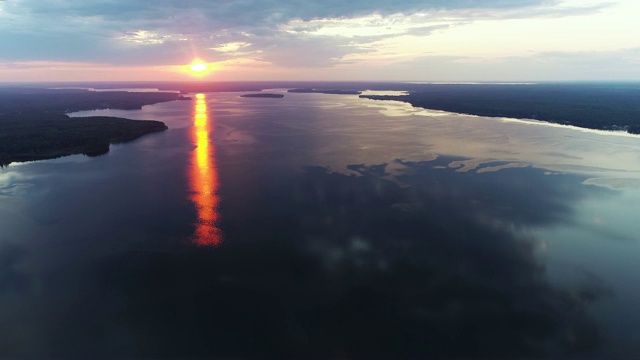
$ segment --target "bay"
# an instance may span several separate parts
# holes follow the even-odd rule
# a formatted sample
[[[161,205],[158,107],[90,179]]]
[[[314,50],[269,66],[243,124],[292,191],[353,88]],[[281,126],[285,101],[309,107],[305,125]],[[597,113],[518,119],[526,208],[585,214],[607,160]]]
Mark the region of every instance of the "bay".
[[[10,165],[0,170],[0,350],[4,356],[312,356],[637,356],[640,352],[639,274],[637,270],[640,203],[640,137],[617,133],[588,130],[514,119],[495,119],[419,109],[397,102],[380,102],[343,95],[287,93],[283,99],[240,98],[238,93],[207,93],[182,101],[145,106],[141,111],[105,110],[77,113],[73,116],[103,115],[164,121],[171,129],[124,144],[112,145],[110,153],[93,159],[79,155],[54,160]]]

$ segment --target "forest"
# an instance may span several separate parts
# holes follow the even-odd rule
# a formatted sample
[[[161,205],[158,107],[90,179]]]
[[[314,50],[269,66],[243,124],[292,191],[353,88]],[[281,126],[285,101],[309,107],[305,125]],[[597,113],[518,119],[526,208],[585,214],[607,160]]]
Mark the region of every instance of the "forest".
[[[361,95],[361,97],[377,100],[394,100],[407,102],[416,107],[482,116],[532,119],[593,129],[610,130],[624,130],[636,134],[640,133],[640,87],[636,84],[516,84],[512,85],[500,84],[449,84],[427,85],[416,87],[406,95],[393,96],[385,95]]]
[[[75,111],[110,108],[123,109],[138,109],[145,105],[174,100],[189,99],[177,93],[167,93],[99,92],[73,89],[67,90],[1,88],[0,93],[0,166],[5,166],[13,162],[18,162],[49,159],[75,154],[94,156],[108,152],[109,144],[130,141],[146,134],[167,129],[165,123],[148,120],[134,120],[112,117],[68,117],[66,113]]]

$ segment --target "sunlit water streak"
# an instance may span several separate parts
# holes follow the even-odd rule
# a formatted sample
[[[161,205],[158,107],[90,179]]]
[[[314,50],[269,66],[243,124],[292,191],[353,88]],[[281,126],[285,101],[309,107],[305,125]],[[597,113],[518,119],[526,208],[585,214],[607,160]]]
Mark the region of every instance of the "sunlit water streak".
[[[222,237],[221,231],[216,225],[219,219],[219,215],[217,207],[219,202],[218,190],[219,182],[215,157],[215,146],[209,141],[209,134],[215,130],[214,118],[209,116],[205,94],[197,94],[194,106],[192,142],[197,147],[193,152],[190,173],[190,181],[192,193],[191,199],[197,210],[197,218],[194,240],[196,244],[204,246],[214,246],[220,244]]]

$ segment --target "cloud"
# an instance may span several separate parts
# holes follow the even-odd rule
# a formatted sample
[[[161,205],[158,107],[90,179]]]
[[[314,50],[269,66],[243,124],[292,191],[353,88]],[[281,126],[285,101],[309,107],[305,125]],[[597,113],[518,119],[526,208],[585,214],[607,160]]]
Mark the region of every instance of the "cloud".
[[[445,56],[434,54],[427,54],[409,59],[401,56],[393,57],[385,57],[383,61],[369,61],[369,66],[345,66],[344,70],[351,75],[351,79],[360,80],[441,81],[564,81],[613,80],[626,81],[640,78],[640,47],[610,51],[577,51],[533,52],[519,56],[493,57],[465,56]]]
[[[118,40],[128,41],[141,44],[162,44],[172,38],[167,35],[161,35],[157,33],[143,30],[137,30],[139,31],[130,32],[116,38]]]
[[[218,1],[214,3],[202,0],[185,2],[177,0],[168,0],[156,2],[153,6],[144,2],[134,2],[123,0],[114,0],[100,3],[80,2],[69,0],[55,0],[44,3],[33,0],[19,2],[17,7],[32,14],[57,14],[74,17],[98,17],[108,20],[126,21],[134,19],[138,21],[166,19],[171,16],[177,20],[188,17],[194,20],[216,20],[224,27],[251,26],[258,24],[277,24],[294,19],[310,20],[324,18],[355,17],[375,13],[386,15],[401,13],[407,14],[429,10],[494,9],[510,9],[541,5],[548,5],[550,1],[538,0],[521,0],[517,1],[491,0],[480,2],[471,2],[467,0],[408,0],[400,2],[391,2],[384,0],[356,1],[348,2],[337,0],[328,0],[321,2],[313,0],[295,0],[286,2],[267,0]],[[174,25],[182,28],[194,25],[170,21]]]
[[[0,41],[3,45],[0,61],[23,61],[46,60],[96,62],[131,65],[173,65],[187,61],[195,55],[210,56],[213,60],[223,61],[234,57],[243,56],[269,61],[281,66],[325,66],[338,63],[342,56],[366,52],[361,45],[373,41],[372,36],[389,37],[405,35],[426,36],[435,30],[452,26],[451,21],[443,25],[442,19],[456,19],[454,23],[489,17],[545,16],[588,11],[597,11],[596,7],[583,8],[559,7],[559,1],[531,0],[510,1],[500,0],[473,2],[465,0],[414,0],[390,2],[385,0],[359,1],[348,2],[331,0],[321,2],[308,0],[287,1],[263,0],[189,1],[167,0],[150,3],[138,1],[115,0],[97,3],[66,0],[39,1],[24,0],[3,2],[0,14]],[[223,51],[225,44],[244,44],[241,51]]]
[[[630,49],[634,40],[623,32],[624,26],[610,30],[617,34],[614,44],[606,41],[608,24],[614,24],[606,13],[613,8],[630,11],[635,6],[621,0],[615,4],[597,1],[587,4],[571,0],[556,1],[540,0],[471,2],[463,0],[447,1],[432,0],[393,2],[380,0],[348,2],[333,0],[321,2],[307,0],[287,1],[229,0],[212,2],[200,0],[186,2],[167,0],[151,3],[114,0],[97,3],[62,0],[46,1],[24,0],[0,3],[0,61],[5,69],[17,64],[78,63],[107,67],[152,67],[168,69],[201,58],[224,70],[215,75],[231,79],[293,79],[322,74],[321,78],[364,80],[490,80],[626,79],[637,76],[637,54]],[[583,30],[587,16],[603,15],[591,28],[603,28],[601,32]],[[248,76],[247,69],[233,64],[259,64]],[[538,31],[534,24],[551,24],[555,28]],[[579,41],[587,32],[595,41]],[[16,79],[18,75],[8,77],[0,73],[0,79]],[[314,70],[304,74],[299,72],[303,67]],[[512,36],[502,29],[514,29]],[[99,77],[109,79],[109,73]],[[563,33],[549,39],[558,31]],[[43,67],[39,74],[47,74]]]
[[[261,57],[265,60],[280,66],[307,67],[318,67],[334,65],[339,62],[344,55],[365,52],[365,50],[358,49],[357,46],[347,39],[341,38],[317,37],[306,37],[289,34],[283,34],[283,35],[266,40],[261,43],[263,53]]]
[[[251,45],[250,43],[241,41],[238,41],[234,42],[224,43],[216,47],[210,49],[223,53],[236,53],[236,54],[242,49]]]

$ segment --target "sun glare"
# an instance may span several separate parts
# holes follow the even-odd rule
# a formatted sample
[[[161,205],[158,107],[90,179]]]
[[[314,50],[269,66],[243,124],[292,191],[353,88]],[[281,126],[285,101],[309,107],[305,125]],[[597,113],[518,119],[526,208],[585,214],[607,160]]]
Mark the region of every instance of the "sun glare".
[[[190,71],[195,74],[201,74],[208,70],[208,66],[204,63],[202,61],[196,60],[190,66]]]

